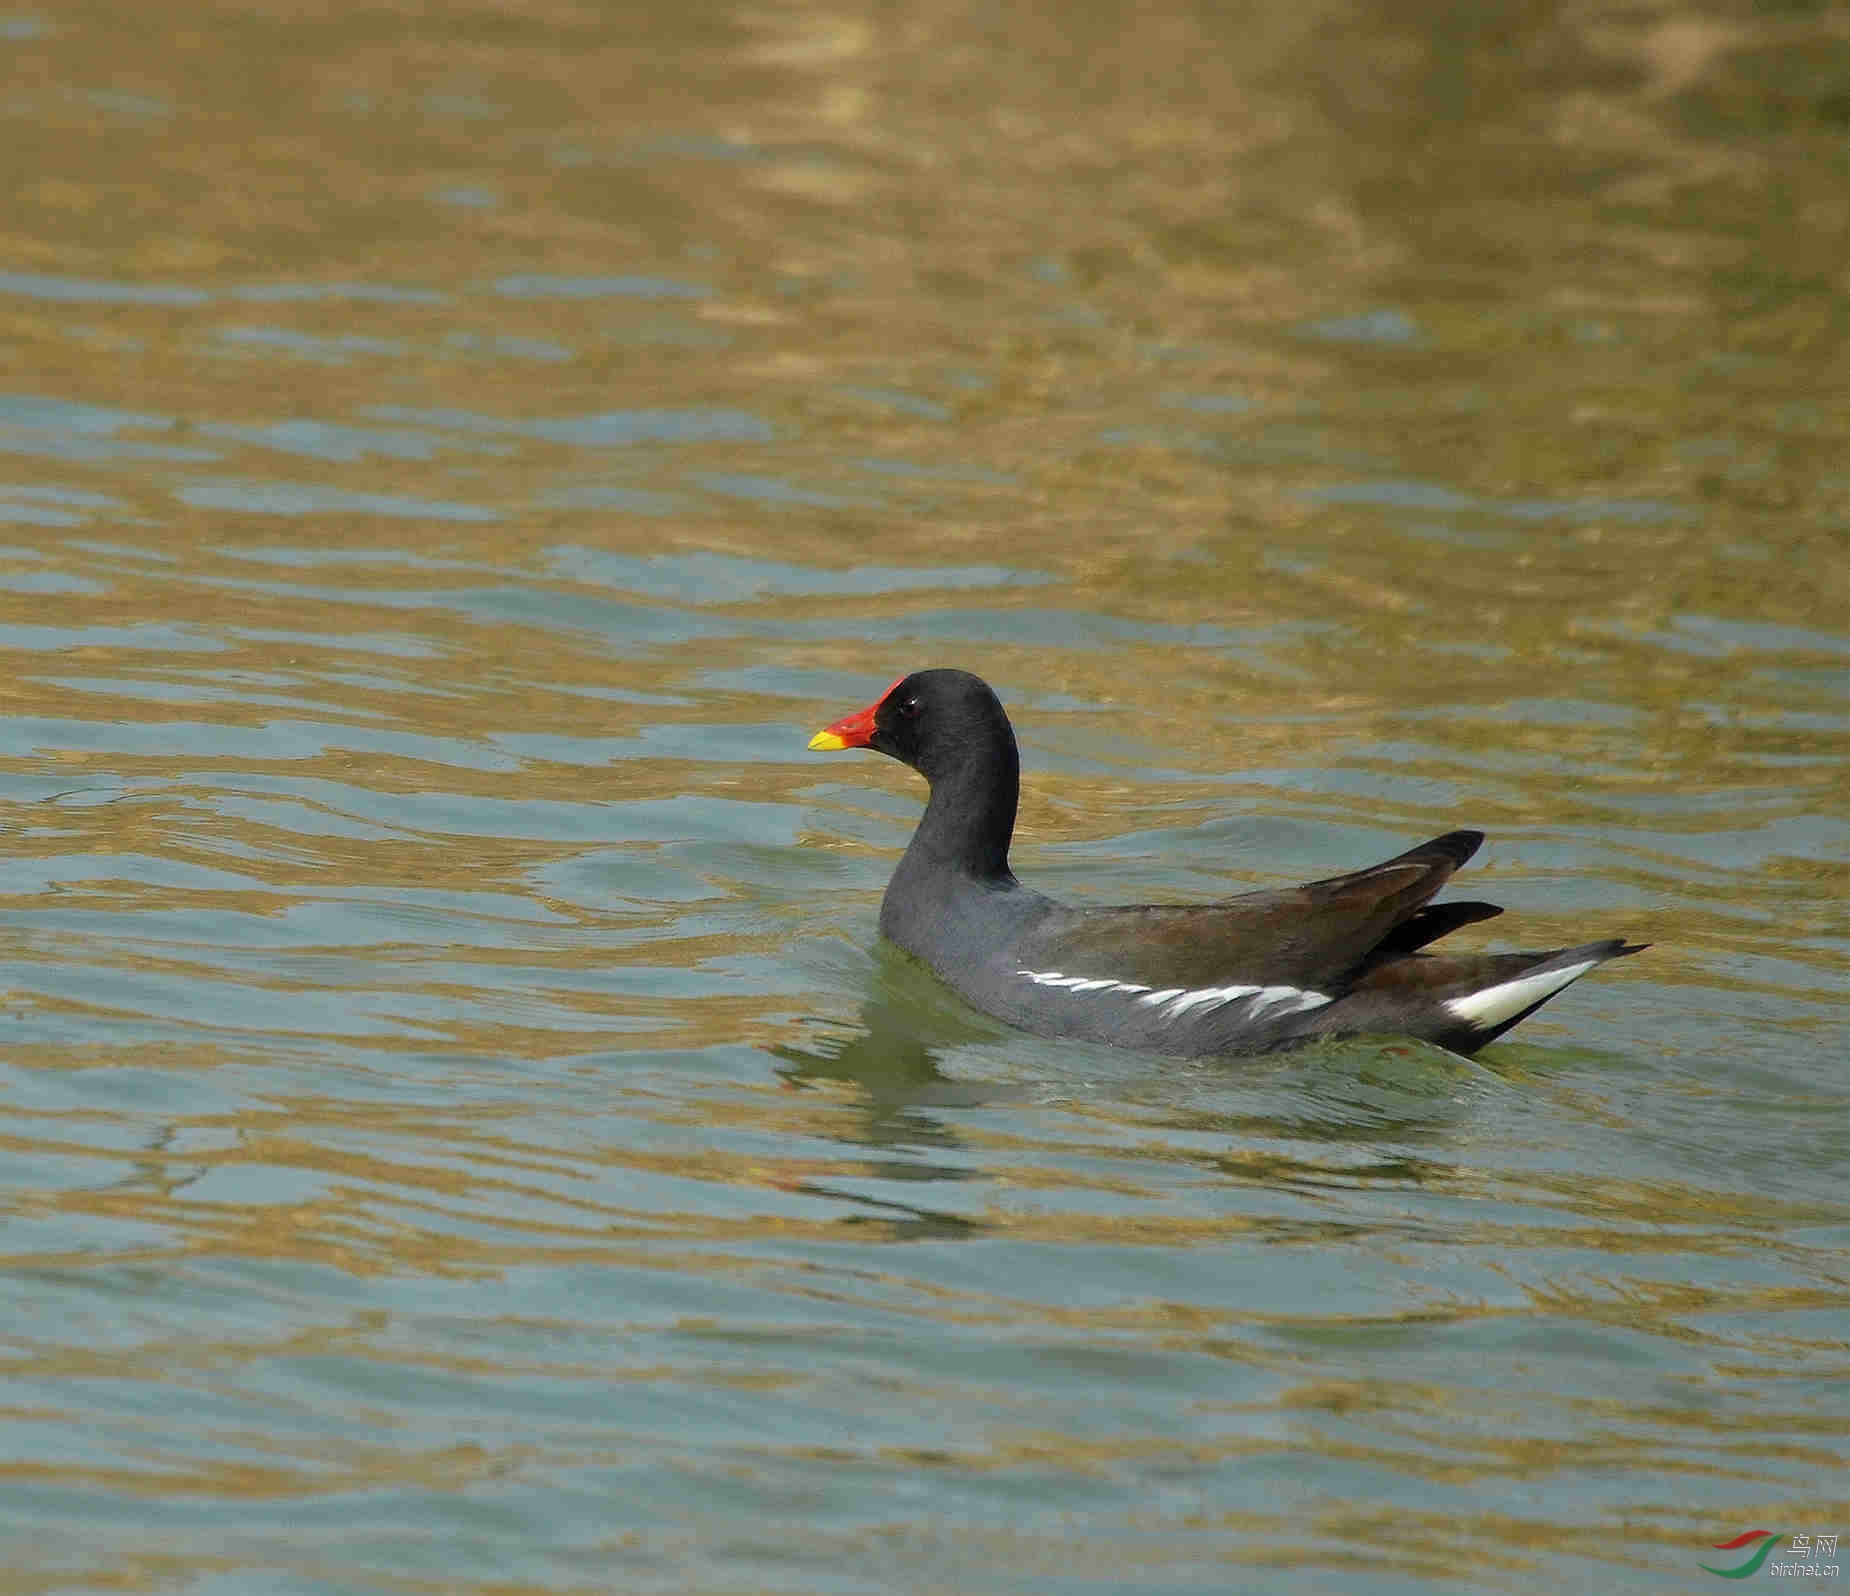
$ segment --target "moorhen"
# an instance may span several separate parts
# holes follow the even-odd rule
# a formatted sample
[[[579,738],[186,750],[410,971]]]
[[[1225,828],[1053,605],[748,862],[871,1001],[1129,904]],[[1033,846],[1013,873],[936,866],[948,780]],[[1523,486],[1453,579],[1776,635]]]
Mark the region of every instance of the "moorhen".
[[[1012,727],[996,694],[982,679],[959,669],[928,669],[901,678],[874,705],[838,720],[811,738],[812,751],[868,746],[922,773],[931,787],[924,814],[885,894],[878,925],[888,939],[923,962],[972,1005],[1026,1031],[1194,1057],[1261,1051],[1312,1038],[1355,1033],[1394,1033],[1424,1038],[1466,1055],[1498,1037],[1594,966],[1643,947],[1614,938],[1548,951],[1433,956],[1419,950],[1457,928],[1497,916],[1501,908],[1485,902],[1429,902],[1484,841],[1481,831],[1454,830],[1367,869],[1292,888],[1256,891],[1201,906],[1066,907],[1017,882],[1007,859],[1018,803],[1019,759]]]

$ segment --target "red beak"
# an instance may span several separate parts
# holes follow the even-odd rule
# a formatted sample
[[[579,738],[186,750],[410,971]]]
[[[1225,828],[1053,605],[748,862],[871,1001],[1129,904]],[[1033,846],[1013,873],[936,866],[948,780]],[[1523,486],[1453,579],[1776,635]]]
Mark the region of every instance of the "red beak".
[[[829,751],[868,746],[876,730],[876,714],[881,704],[903,677],[895,681],[877,701],[863,709],[838,719],[814,735],[807,746],[814,751]]]

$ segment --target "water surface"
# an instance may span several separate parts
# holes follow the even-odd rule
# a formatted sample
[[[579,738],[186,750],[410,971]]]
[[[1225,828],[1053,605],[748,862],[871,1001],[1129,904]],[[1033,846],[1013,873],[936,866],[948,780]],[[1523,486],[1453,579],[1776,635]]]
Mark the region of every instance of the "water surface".
[[[1841,243],[1850,224],[1841,39],[1834,13],[1252,10],[615,10],[544,4],[447,10],[195,7],[183,23],[113,4],[0,18],[9,232],[0,274],[0,992],[6,1380],[0,1406],[0,1591],[1345,1591],[1691,1590],[1735,1534],[1848,1532],[1850,631]],[[1248,1062],[1187,1063],[1025,1039],[970,1013],[876,939],[877,901],[922,794],[890,761],[804,752],[812,729],[931,662],[980,670],[1015,714],[1028,768],[1016,869],[1072,900],[1194,899],[1353,868],[1459,824],[1493,834],[1463,885],[1512,912],[1460,937],[1497,948],[1633,935],[1654,950],[1596,975],[1473,1062],[1387,1037]]]

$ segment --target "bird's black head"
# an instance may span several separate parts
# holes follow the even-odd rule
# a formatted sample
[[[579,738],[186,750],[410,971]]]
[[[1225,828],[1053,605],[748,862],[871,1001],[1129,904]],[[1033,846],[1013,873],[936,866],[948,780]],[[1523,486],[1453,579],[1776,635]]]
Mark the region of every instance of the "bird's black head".
[[[988,765],[1003,756],[1012,767],[1016,748],[1008,719],[996,694],[980,677],[957,669],[935,668],[915,672],[895,682],[877,702],[830,725],[811,739],[811,749],[872,748],[911,766],[932,782],[963,768]]]
[[[962,670],[939,668],[916,672],[899,680],[875,703],[828,726],[810,741],[811,750],[871,747],[917,769],[932,786],[928,805],[888,895],[889,907],[902,881],[948,868],[991,884],[1013,885],[1007,858],[1017,809],[1019,778],[1018,752],[1010,724],[995,693],[982,679]]]

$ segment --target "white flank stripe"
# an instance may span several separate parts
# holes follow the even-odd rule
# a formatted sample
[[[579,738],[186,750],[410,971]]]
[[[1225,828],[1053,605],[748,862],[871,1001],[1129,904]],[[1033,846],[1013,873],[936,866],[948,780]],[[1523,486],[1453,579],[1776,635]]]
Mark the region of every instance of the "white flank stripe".
[[[1256,1017],[1267,1009],[1277,1008],[1281,1015],[1322,1006],[1332,1001],[1329,995],[1282,986],[1267,987],[1255,1000],[1250,1017]]]
[[[1211,1010],[1239,997],[1250,996],[1259,992],[1260,988],[1248,985],[1201,989],[1185,992],[1165,1007],[1164,1017],[1171,1019],[1179,1017],[1193,1009],[1204,1006]]]
[[[1153,990],[1144,985],[1109,979],[1067,975],[1060,971],[1036,971],[1023,968],[1015,973],[1038,985],[1066,990],[1076,995],[1111,994],[1134,996],[1139,1005],[1160,1010],[1162,1019],[1171,1020],[1193,1013],[1204,1015],[1236,1000],[1250,1000],[1249,1020],[1263,1016],[1278,1017],[1325,1005],[1334,1000],[1327,994],[1280,985],[1273,986],[1235,985],[1194,989],[1173,988]]]
[[[1149,988],[1141,984],[1127,983],[1108,978],[1089,978],[1081,976],[1069,976],[1057,971],[1037,971],[1018,969],[1016,973],[1039,985],[1066,989],[1077,994],[1114,991],[1132,994],[1147,992]]]
[[[1501,983],[1448,1001],[1445,1006],[1455,1016],[1483,1027],[1494,1026],[1560,990],[1602,961],[1590,959],[1567,966],[1538,972]]]

